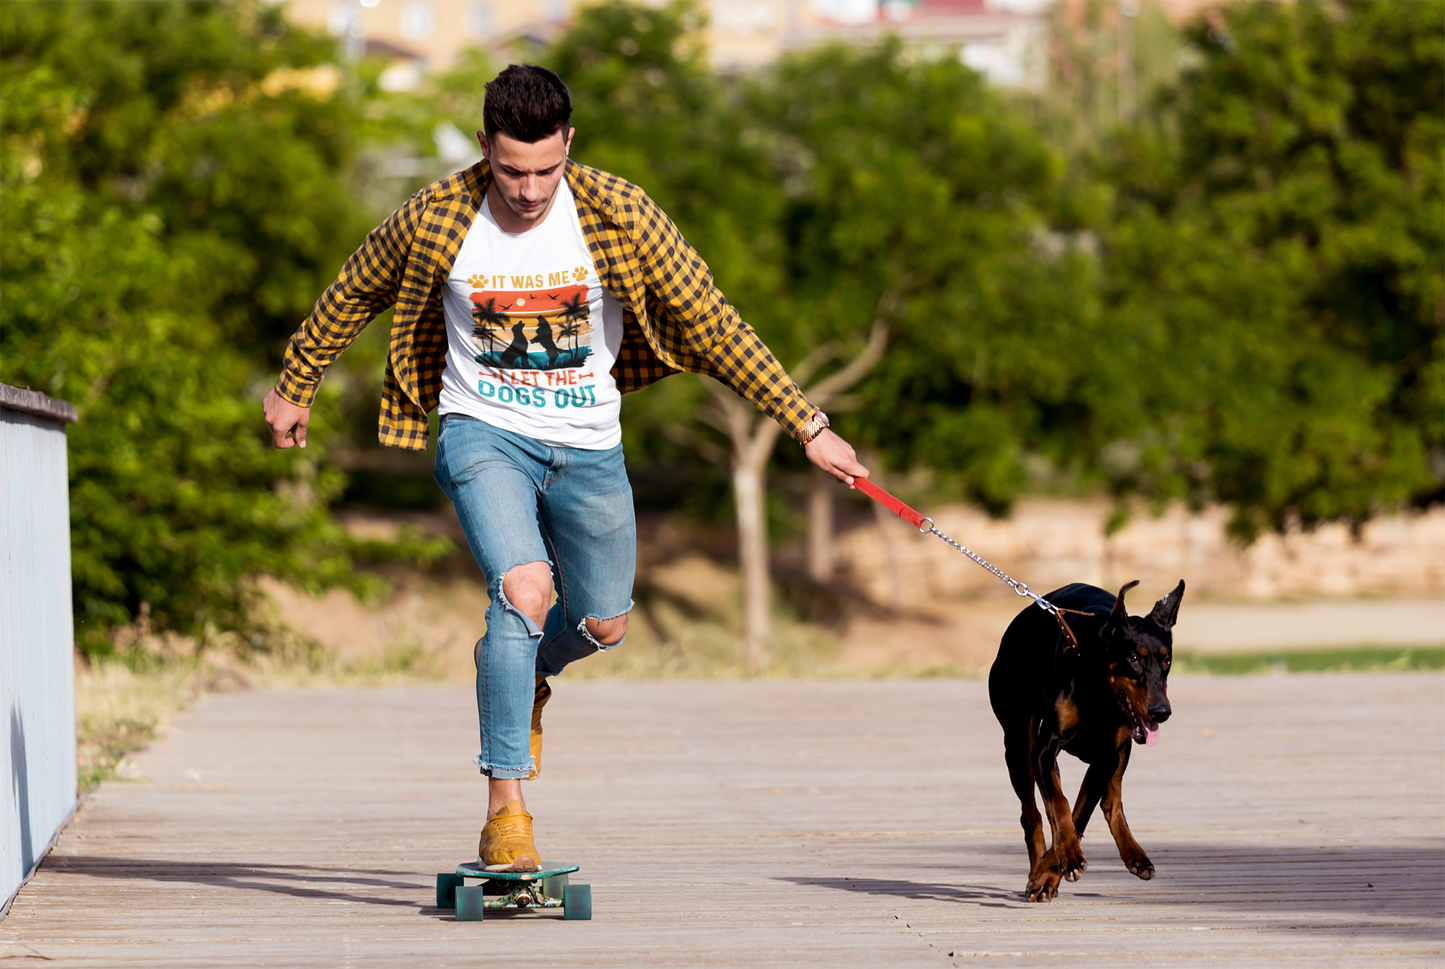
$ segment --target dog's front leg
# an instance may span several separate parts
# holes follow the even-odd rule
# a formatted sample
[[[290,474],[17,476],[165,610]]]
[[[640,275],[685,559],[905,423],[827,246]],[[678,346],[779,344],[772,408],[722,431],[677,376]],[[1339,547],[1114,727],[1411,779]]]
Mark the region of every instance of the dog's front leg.
[[[1127,728],[1122,728],[1123,739],[1117,766],[1104,793],[1101,805],[1122,859],[1128,870],[1145,881],[1154,878],[1155,869],[1144,850],[1133,837],[1122,808],[1122,779],[1128,763],[1133,743],[1127,733]]]
[[[1027,892],[1030,901],[1047,901],[1056,896],[1061,877],[1074,882],[1087,867],[1067,799],[1063,794],[1057,763],[1059,741],[1057,731],[1051,731],[1036,744],[1033,768],[1035,778],[1044,802],[1052,833],[1052,844],[1031,874]]]
[[[1072,882],[1077,880],[1087,867],[1087,862],[1083,856],[1080,837],[1074,824],[1071,808],[1064,794],[1056,760],[1049,776],[1049,790],[1045,796],[1053,837],[1051,851],[1055,856],[1059,870],[1064,878]]]

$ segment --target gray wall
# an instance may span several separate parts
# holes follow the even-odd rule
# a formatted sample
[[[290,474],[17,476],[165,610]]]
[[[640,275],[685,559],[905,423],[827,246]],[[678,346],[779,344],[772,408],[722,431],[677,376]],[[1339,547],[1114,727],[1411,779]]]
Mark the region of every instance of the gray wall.
[[[0,385],[0,785],[0,899],[8,901],[27,877],[73,809],[77,794],[76,735],[66,436],[65,423],[75,419],[73,407],[40,394]]]

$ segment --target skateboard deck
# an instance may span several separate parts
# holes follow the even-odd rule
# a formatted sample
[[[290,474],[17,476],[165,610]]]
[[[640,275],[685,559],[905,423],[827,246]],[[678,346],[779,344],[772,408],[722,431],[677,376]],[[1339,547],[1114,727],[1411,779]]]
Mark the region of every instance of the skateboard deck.
[[[538,870],[523,872],[489,871],[477,861],[459,864],[454,872],[437,874],[437,908],[455,909],[457,921],[480,921],[488,910],[562,909],[564,920],[591,920],[590,885],[570,883],[569,875],[579,870],[578,865],[544,862]],[[467,879],[479,880],[479,884],[467,885]]]
[[[557,863],[544,863],[537,871],[493,871],[482,867],[480,861],[463,863],[457,866],[456,874],[464,878],[477,878],[506,881],[533,881],[578,871],[580,866]]]

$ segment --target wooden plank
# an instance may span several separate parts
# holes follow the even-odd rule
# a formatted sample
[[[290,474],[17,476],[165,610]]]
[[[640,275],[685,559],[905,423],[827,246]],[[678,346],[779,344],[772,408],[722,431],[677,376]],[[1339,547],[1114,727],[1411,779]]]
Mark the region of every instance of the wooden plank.
[[[0,408],[48,419],[51,424],[62,426],[67,423],[74,423],[79,419],[75,406],[68,401],[52,398],[40,392],[0,383]]]
[[[1440,966],[1445,959],[1445,735],[1437,725],[1445,678],[1434,674],[1178,678],[1171,688],[1176,712],[1156,748],[1138,748],[1124,788],[1130,823],[1159,870],[1148,883],[1125,873],[1102,825],[1088,831],[1089,871],[1048,906],[1022,902],[1026,858],[984,684],[978,680],[679,682],[558,682],[548,713],[544,775],[526,788],[544,853],[583,865],[575,880],[593,884],[595,920],[579,924],[541,913],[462,924],[432,907],[433,875],[472,857],[486,793],[469,762],[476,749],[474,700],[468,689],[430,688],[250,692],[207,697],[137,763],[146,780],[108,783],[87,804],[0,926],[0,958],[38,956],[77,966],[470,964],[493,953],[535,965],[894,966],[1115,966]],[[1067,763],[1066,782],[1075,787],[1083,772]]]

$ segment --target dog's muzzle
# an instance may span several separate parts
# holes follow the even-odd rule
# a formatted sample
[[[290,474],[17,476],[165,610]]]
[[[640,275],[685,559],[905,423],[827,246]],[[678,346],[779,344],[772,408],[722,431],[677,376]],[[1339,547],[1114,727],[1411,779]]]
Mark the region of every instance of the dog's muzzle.
[[[1153,720],[1142,716],[1136,712],[1132,703],[1123,692],[1119,691],[1115,694],[1130,731],[1130,735],[1135,742],[1142,745],[1153,746],[1158,743],[1159,724]]]

